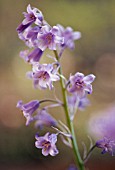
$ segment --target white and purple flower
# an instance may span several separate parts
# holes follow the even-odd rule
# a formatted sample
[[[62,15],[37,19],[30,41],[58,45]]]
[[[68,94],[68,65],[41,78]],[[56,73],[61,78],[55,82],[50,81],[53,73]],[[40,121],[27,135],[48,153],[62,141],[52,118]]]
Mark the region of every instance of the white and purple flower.
[[[77,96],[80,98],[84,97],[86,93],[91,94],[92,92],[92,87],[91,83],[94,81],[95,77],[93,74],[87,75],[89,76],[84,76],[84,74],[82,73],[77,72],[75,75],[71,75],[69,79],[69,82],[67,86],[67,90],[71,93],[75,93],[76,91]]]
[[[46,109],[41,109],[43,110],[39,110],[37,114],[37,115],[34,116],[34,120],[37,121],[35,123],[35,127],[40,127],[41,129],[44,125],[47,126],[51,127],[52,126],[56,126],[57,125],[57,121],[48,113]]]
[[[62,45],[61,43],[59,46],[60,50],[60,57],[65,48],[68,48],[72,50],[75,48],[75,44],[74,41],[80,39],[81,37],[81,33],[78,31],[74,32],[72,28],[70,27],[65,28],[61,25],[59,24],[57,25],[59,29],[59,35],[60,37],[64,37],[64,41]]]
[[[39,62],[40,59],[43,53],[43,51],[38,48],[35,48],[34,50],[29,53],[29,50],[25,50],[20,52],[20,54],[21,58],[22,58],[27,62],[33,63],[34,62]]]
[[[23,113],[24,117],[28,120],[26,120],[26,125],[27,125],[31,124],[29,123],[33,121],[33,116],[32,116],[35,111],[39,108],[39,101],[37,100],[33,100],[25,104],[22,104],[24,103],[20,100],[19,102],[18,100],[17,107],[20,108]]]
[[[115,142],[114,141],[109,139],[105,137],[101,140],[98,140],[96,143],[96,147],[103,149],[102,150],[101,154],[102,153],[103,154],[107,152],[108,152],[113,156],[114,155],[115,147]]]
[[[49,27],[51,26],[46,25],[41,28],[41,32],[39,32],[37,36],[38,40],[38,47],[43,51],[47,48],[49,48],[51,50],[56,50],[56,46],[58,43],[58,45],[63,43],[64,42],[64,38],[62,36],[58,36],[58,32],[59,30],[57,26],[53,26],[53,28]]]
[[[74,117],[76,112],[77,112],[77,109],[81,110],[79,111],[84,111],[85,108],[90,105],[90,101],[89,100],[86,96],[87,95],[83,96],[85,97],[79,98],[76,93],[74,94],[73,92],[73,95],[69,96],[68,97],[68,106],[70,113],[71,120],[73,120]]]
[[[57,134],[50,134],[49,132],[47,133],[43,136],[41,137],[40,135],[40,138],[37,134],[35,137],[37,141],[35,142],[35,146],[40,149],[42,149],[42,154],[45,156],[51,155],[52,156],[56,156],[59,152],[55,144],[56,144],[57,140]]]
[[[58,81],[60,78],[58,74],[58,70],[59,66],[57,68],[53,67],[55,66],[55,63],[51,64],[45,64],[33,63],[33,71],[28,73],[27,76],[32,79],[33,79],[34,86],[35,88],[46,89],[48,86],[50,90],[53,88],[53,81]]]
[[[18,33],[21,33],[22,32],[27,28],[34,23],[39,26],[41,26],[43,21],[43,16],[41,12],[41,11],[36,8],[31,8],[30,3],[27,7],[27,13],[25,12],[23,12],[25,18],[22,22],[17,28]]]

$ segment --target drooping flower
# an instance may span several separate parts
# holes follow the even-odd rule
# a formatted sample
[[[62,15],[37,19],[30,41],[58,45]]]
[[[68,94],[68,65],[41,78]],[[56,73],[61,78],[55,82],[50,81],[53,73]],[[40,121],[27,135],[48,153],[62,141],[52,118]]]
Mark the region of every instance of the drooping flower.
[[[55,66],[55,63],[51,64],[45,64],[33,63],[33,71],[28,73],[30,74],[27,75],[27,76],[32,79],[33,79],[34,86],[35,88],[46,89],[48,86],[50,90],[53,88],[53,81],[58,81],[60,79],[58,74],[58,70],[59,66],[57,68],[53,67]]]
[[[65,28],[61,25],[59,24],[57,25],[59,29],[59,36],[64,37],[64,41],[62,45],[61,43],[59,46],[60,50],[60,57],[65,48],[68,48],[72,50],[75,48],[75,44],[74,41],[80,39],[81,37],[81,33],[78,31],[74,32],[72,28],[70,27]]]
[[[58,32],[59,30],[57,26],[53,26],[53,28],[49,27],[51,26],[46,25],[41,28],[41,32],[39,32],[37,36],[38,40],[38,48],[39,48],[43,51],[47,48],[49,48],[51,50],[56,50],[56,45],[58,44],[62,44],[64,40],[63,37],[59,36],[58,37]]]
[[[30,3],[27,7],[27,13],[25,12],[23,13],[25,18],[22,22],[17,28],[18,33],[21,33],[22,32],[27,28],[34,23],[38,25],[39,26],[41,26],[43,21],[43,16],[41,12],[41,11],[36,8],[31,8]]]
[[[29,125],[32,120],[33,122],[33,118],[32,115],[39,107],[39,101],[37,100],[33,100],[25,104],[22,104],[24,103],[20,100],[19,102],[18,100],[17,107],[20,108],[23,113],[24,117],[28,120],[26,120],[26,125]]]
[[[115,147],[115,142],[114,141],[109,139],[105,137],[101,140],[98,140],[96,143],[96,147],[103,149],[102,150],[101,154],[102,153],[103,154],[107,152],[108,152],[113,156],[114,155]]]
[[[34,50],[29,53],[29,50],[25,50],[20,52],[20,56],[27,62],[33,63],[34,62],[39,62],[40,59],[43,53],[44,52],[39,49],[40,48],[35,48]]]
[[[23,41],[24,41],[24,42],[26,45],[27,46],[30,48],[34,47],[33,46],[33,43],[30,38],[27,37],[28,33],[31,29],[31,26],[29,26],[25,31],[18,34],[19,38]]]
[[[42,154],[45,156],[51,155],[52,156],[56,156],[59,152],[55,144],[56,144],[57,140],[57,134],[50,134],[49,132],[47,133],[43,136],[40,136],[40,138],[37,134],[35,137],[37,141],[35,142],[35,146],[38,148],[42,149]]]
[[[83,96],[85,97],[79,98],[76,93],[74,95],[74,93],[70,96],[68,96],[68,107],[70,112],[70,116],[72,120],[73,119],[77,110],[78,109],[82,111],[88,106],[90,105],[90,101],[89,100],[86,96],[87,95]]]
[[[41,31],[41,27],[37,26],[33,26],[35,27],[30,27],[26,35],[26,37],[30,42],[31,40],[31,44],[34,46],[32,47],[38,48],[38,41],[37,36],[40,31]]]
[[[70,107],[73,111],[74,110],[76,106],[79,110],[83,111],[86,107],[90,105],[90,103],[89,99],[85,96],[84,97],[79,99],[77,96],[76,92],[75,94],[74,94],[70,96],[68,96],[68,101],[69,109]]]
[[[42,126],[45,126],[43,125],[51,127],[52,126],[56,126],[57,125],[57,121],[48,113],[46,109],[41,109],[43,110],[39,110],[37,114],[34,118],[34,119],[36,122],[35,123],[35,127],[39,127],[42,128]]]
[[[75,93],[76,91],[77,96],[80,98],[84,97],[86,93],[91,94],[92,92],[92,87],[91,83],[94,81],[95,77],[93,74],[87,75],[89,76],[84,76],[84,74],[78,72],[74,75],[71,75],[69,79],[69,83],[67,87],[67,90],[71,93]]]

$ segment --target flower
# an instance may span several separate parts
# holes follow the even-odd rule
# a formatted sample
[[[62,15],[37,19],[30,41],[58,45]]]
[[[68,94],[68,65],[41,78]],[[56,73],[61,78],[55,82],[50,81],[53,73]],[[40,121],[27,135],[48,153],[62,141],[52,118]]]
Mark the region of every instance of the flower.
[[[41,137],[40,135],[40,138],[37,134],[35,137],[37,141],[36,140],[35,145],[37,148],[41,148],[42,149],[42,153],[44,156],[48,156],[50,154],[52,156],[56,156],[59,152],[55,144],[56,144],[57,140],[57,135],[55,134],[50,134],[49,132],[47,133],[43,136]]]
[[[40,59],[43,53],[44,52],[39,49],[40,48],[35,48],[34,50],[29,53],[29,50],[25,50],[20,52],[20,56],[27,62],[33,63],[34,62],[39,62]]]
[[[41,32],[39,32],[37,36],[38,40],[38,48],[39,48],[43,51],[47,48],[49,48],[51,50],[56,50],[56,45],[58,44],[62,44],[64,40],[63,37],[58,36],[58,30],[59,30],[57,26],[53,26],[53,28],[52,28],[47,25],[46,25],[41,28]]]
[[[33,71],[28,73],[27,72],[27,76],[32,79],[33,79],[34,87],[37,88],[39,87],[41,89],[46,89],[48,86],[50,90],[53,88],[53,81],[58,81],[60,79],[58,73],[58,68],[60,67],[54,68],[55,64],[56,63],[50,64],[45,64],[33,63]]]
[[[56,126],[57,125],[57,121],[48,113],[46,109],[41,109],[43,110],[39,110],[37,114],[34,118],[35,121],[36,119],[35,126],[38,127],[42,127],[43,125],[50,126]]]
[[[115,141],[115,106],[114,104],[110,106],[104,110],[103,110],[99,112],[94,113],[95,116],[92,116],[89,120],[88,126],[88,130],[91,135],[96,138],[102,138],[106,137],[111,139]]]
[[[114,155],[115,143],[114,141],[109,139],[105,137],[101,140],[98,140],[96,143],[96,147],[103,149],[102,150],[101,154],[102,153],[103,154],[107,152],[108,152],[113,156]]]
[[[37,26],[33,26],[35,27],[29,27],[28,31],[26,35],[26,38],[30,41],[33,46],[33,47],[38,48],[38,44],[37,46],[38,42],[37,36],[40,31],[41,31],[41,27]]]
[[[34,23],[38,25],[39,26],[41,26],[43,21],[43,16],[41,12],[41,11],[36,8],[31,8],[30,3],[27,7],[27,13],[25,12],[23,13],[25,18],[22,22],[17,28],[18,33],[21,33],[22,32],[27,28]]]
[[[61,43],[59,46],[60,50],[61,48],[60,57],[65,48],[68,48],[72,50],[76,47],[75,46],[74,40],[77,40],[81,38],[81,33],[77,31],[75,32],[72,31],[74,30],[70,27],[64,28],[62,25],[58,24],[57,26],[59,29],[59,36],[64,37],[64,41],[62,45]]]
[[[86,107],[90,105],[90,103],[89,99],[85,96],[84,97],[79,99],[77,96],[77,94],[72,94],[74,95],[68,96],[68,103],[70,110],[74,110],[76,106],[77,109],[77,106],[79,110],[83,111]]]
[[[87,95],[83,96],[85,97],[79,98],[76,93],[74,95],[74,93],[70,96],[68,96],[68,106],[70,114],[70,115],[72,121],[74,117],[76,112],[77,112],[77,108],[78,109],[82,111],[88,106],[90,105],[90,101],[89,100],[86,96]]]
[[[94,81],[95,77],[93,74],[87,75],[89,76],[84,76],[84,74],[77,72],[75,75],[71,76],[70,75],[69,81],[69,85],[68,83],[67,90],[71,93],[77,92],[76,93],[79,98],[80,98],[84,97],[86,93],[91,94],[92,92],[92,87],[91,83]]]
[[[37,100],[33,100],[25,104],[22,104],[24,103],[20,100],[19,102],[18,100],[17,107],[21,109],[22,112],[23,110],[23,114],[24,116],[27,120],[26,121],[26,125],[29,125],[32,120],[33,122],[33,118],[32,115],[39,107],[39,101]]]
[[[27,37],[29,31],[31,30],[31,26],[29,26],[25,31],[18,34],[19,38],[23,41],[24,41],[26,45],[30,48],[34,47],[33,46],[33,43],[30,38]]]
[[[75,165],[70,165],[68,169],[66,170],[78,170]]]

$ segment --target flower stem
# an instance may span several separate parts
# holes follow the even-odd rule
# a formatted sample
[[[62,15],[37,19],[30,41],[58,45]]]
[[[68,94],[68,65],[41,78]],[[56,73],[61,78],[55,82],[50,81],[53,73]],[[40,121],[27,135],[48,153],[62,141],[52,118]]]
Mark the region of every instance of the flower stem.
[[[76,138],[75,134],[74,127],[73,123],[70,119],[68,107],[67,101],[67,97],[64,81],[63,79],[60,75],[60,81],[62,92],[63,100],[64,106],[63,104],[66,116],[66,120],[69,128],[72,135],[72,142],[73,150],[75,155],[76,161],[76,165],[79,166],[79,170],[85,170],[84,164],[82,159],[81,158],[78,147]],[[54,51],[55,56],[59,63],[59,59],[57,51]],[[59,74],[62,75],[62,71],[60,66],[59,70]]]
[[[84,164],[87,162],[92,152],[96,147],[96,145],[94,145],[89,151],[83,161],[84,161]]]

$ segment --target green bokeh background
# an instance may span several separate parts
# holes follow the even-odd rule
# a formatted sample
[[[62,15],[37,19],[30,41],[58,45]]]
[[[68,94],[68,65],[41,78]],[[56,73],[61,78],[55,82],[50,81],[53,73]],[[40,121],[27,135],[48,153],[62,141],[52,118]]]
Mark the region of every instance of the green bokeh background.
[[[81,141],[85,141],[88,146],[88,137],[87,139],[88,132],[87,128],[89,119],[97,112],[107,108],[110,104],[114,104],[115,100],[115,0],[0,0],[0,79],[0,96],[1,94],[0,103],[0,170],[27,170],[33,170],[65,170],[73,160],[71,149],[67,148],[61,141],[58,142],[58,146],[60,153],[58,156],[51,158],[52,157],[44,158],[41,154],[34,146],[34,137],[36,130],[32,125],[29,127],[25,127],[25,120],[19,110],[15,107],[18,100],[22,99],[26,102],[33,99],[41,99],[45,97],[53,96],[53,92],[34,90],[32,87],[32,82],[25,78],[25,73],[31,68],[23,62],[19,56],[19,52],[22,50],[27,49],[23,42],[17,36],[16,28],[23,18],[22,12],[26,11],[26,7],[29,3],[33,6],[39,8],[43,13],[46,20],[52,25],[59,23],[65,26],[70,26],[75,30],[82,32],[82,38],[76,42],[76,49],[73,51],[65,51],[62,59],[62,63],[65,76],[69,77],[69,74],[78,71],[87,74],[92,73],[98,76],[93,84],[94,91],[93,94],[89,97],[92,105],[87,108],[85,112],[78,112],[75,121],[75,128],[79,146],[82,152],[82,146]],[[87,165],[90,170],[114,170],[115,168],[114,157],[107,155],[100,155],[100,151],[97,150],[92,156]],[[65,121],[63,110],[59,109],[51,110],[51,114],[58,119]],[[58,97],[61,98],[61,93],[58,83],[56,86]],[[41,62],[52,61],[48,60],[45,53]],[[53,52],[49,53],[53,56]]]

